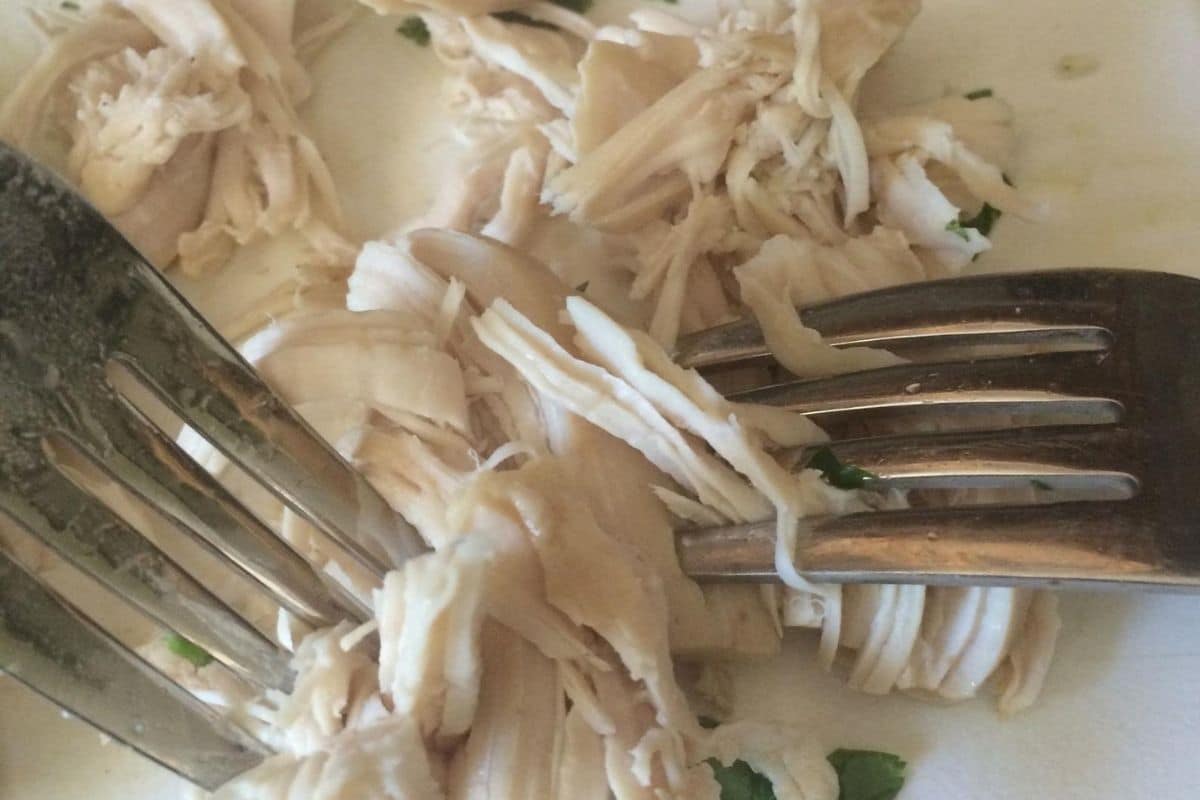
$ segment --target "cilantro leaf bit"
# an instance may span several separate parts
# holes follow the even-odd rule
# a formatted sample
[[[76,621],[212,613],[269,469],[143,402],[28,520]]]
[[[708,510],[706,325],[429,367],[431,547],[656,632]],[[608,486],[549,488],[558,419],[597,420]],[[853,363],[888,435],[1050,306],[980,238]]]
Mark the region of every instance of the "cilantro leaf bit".
[[[713,729],[717,727],[721,724],[720,721],[714,718],[702,715],[698,717],[698,722],[701,727],[705,729]]]
[[[905,779],[906,762],[892,754],[878,751],[838,749],[827,757],[837,774],[839,781],[839,800],[894,800],[903,786]],[[745,761],[737,760],[727,767],[716,759],[712,758],[707,760],[721,789],[720,800],[776,800],[776,795],[769,779],[756,771]],[[702,718],[702,724],[716,721]]]
[[[519,11],[510,10],[508,11],[494,12],[491,16],[499,20],[507,23],[518,24],[530,27],[556,31],[560,29],[555,25],[549,22],[531,17]]]
[[[63,0],[60,4],[60,9],[71,11],[81,11],[81,6],[72,0]]]
[[[989,204],[985,202],[979,212],[973,217],[962,222],[962,227],[969,227],[977,229],[982,235],[987,236],[1000,216],[1002,212]]]
[[[966,227],[959,220],[955,219],[947,223],[945,227],[946,231],[953,233],[965,241],[970,241],[969,233]]]
[[[710,759],[706,762],[713,768],[714,776],[721,788],[720,800],[777,800],[770,780],[754,770],[744,761],[738,760],[729,766],[722,765],[717,759]]]
[[[165,641],[167,648],[173,653],[183,658],[198,668],[206,666],[214,660],[212,655],[198,645],[175,633],[167,634]]]
[[[1047,482],[1035,478],[1030,480],[1031,485],[1035,488],[1044,491],[1052,491],[1053,487]]]
[[[579,14],[584,14],[593,6],[593,0],[549,0],[554,4]]]
[[[431,34],[426,24],[422,18],[416,15],[412,15],[405,18],[395,31],[419,46],[424,47],[428,45],[431,40]]]
[[[964,96],[967,100],[975,100],[993,97],[993,90],[990,88],[981,88],[966,93]]]
[[[853,489],[862,488],[867,481],[876,480],[878,476],[853,464],[843,464],[828,447],[821,447],[815,451],[805,464],[807,468],[816,469],[820,471],[824,480],[834,487],[842,489]]]
[[[839,777],[839,800],[894,800],[904,784],[906,763],[896,755],[878,751],[839,749],[827,756]]]

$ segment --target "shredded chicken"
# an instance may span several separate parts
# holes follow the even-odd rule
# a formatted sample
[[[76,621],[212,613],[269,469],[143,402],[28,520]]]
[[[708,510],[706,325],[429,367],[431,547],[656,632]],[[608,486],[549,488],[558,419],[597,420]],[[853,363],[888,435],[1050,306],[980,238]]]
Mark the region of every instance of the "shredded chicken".
[[[1018,589],[814,585],[792,559],[806,518],[902,504],[905,499],[833,488],[814,470],[784,468],[778,450],[824,443],[827,435],[803,415],[728,401],[698,373],[678,367],[669,356],[680,335],[750,312],[780,364],[796,375],[824,375],[898,363],[880,349],[834,349],[803,324],[797,306],[863,290],[954,274],[990,245],[985,233],[961,221],[984,205],[1030,218],[1040,212],[1003,178],[1013,144],[1010,109],[996,99],[943,98],[908,109],[860,110],[860,84],[917,13],[917,0],[803,0],[763,3],[696,24],[657,8],[636,10],[625,25],[600,26],[551,3],[429,0],[416,7],[447,70],[447,94],[464,154],[444,192],[420,220],[397,220],[396,234],[354,250],[339,234],[338,202],[327,168],[294,114],[308,87],[294,52],[290,2],[103,0],[58,35],[0,114],[0,135],[26,145],[64,107],[70,176],[158,263],[199,275],[248,242],[298,230],[317,270],[223,322],[249,361],[422,534],[431,551],[404,562],[385,533],[363,543],[393,567],[380,587],[356,572],[316,530],[273,498],[228,474],[226,460],[186,430],[180,441],[322,572],[374,607],[373,621],[307,633],[281,615],[278,639],[295,652],[296,690],[249,704],[279,754],[220,791],[218,798],[719,799],[710,761],[744,761],[769,779],[779,799],[834,800],[839,788],[817,732],[742,721],[702,730],[685,689],[723,706],[721,663],[777,653],[784,625],[820,629],[819,659],[864,693],[902,690],[961,700],[998,681],[1005,714],[1034,702],[1046,674],[1058,627],[1054,596]],[[773,520],[778,534],[775,564],[785,587],[698,586],[679,569],[672,525]],[[514,8],[545,24],[530,27],[489,14]],[[410,11],[409,3],[369,0],[378,13]]]
[[[20,147],[32,148],[54,116],[69,138],[66,171],[87,195],[153,263],[164,268],[176,260],[187,274],[202,274],[224,264],[236,246],[294,229],[304,237],[314,264],[345,264],[353,259],[353,246],[339,234],[341,211],[330,175],[314,143],[303,130],[294,108],[309,94],[307,75],[292,50],[292,0],[173,0],[168,4],[139,0],[108,0],[88,6],[88,13],[51,39],[41,58],[0,109],[0,136]]]

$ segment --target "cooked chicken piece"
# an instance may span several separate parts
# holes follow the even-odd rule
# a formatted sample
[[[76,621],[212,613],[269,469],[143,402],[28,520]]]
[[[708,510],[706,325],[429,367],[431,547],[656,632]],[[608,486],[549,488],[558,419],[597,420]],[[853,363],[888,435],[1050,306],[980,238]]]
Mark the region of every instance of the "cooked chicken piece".
[[[379,684],[393,713],[416,721],[423,737],[439,750],[451,744],[470,730],[478,699],[481,670],[479,643],[486,607],[486,573],[489,557],[486,543],[466,537],[438,551],[412,559],[388,575],[376,598],[376,618],[380,635]]]
[[[364,798],[385,798],[389,800],[436,800],[445,796],[441,775],[444,769],[440,758],[427,754],[413,721],[393,714],[373,724],[341,734],[328,748],[299,758],[288,755],[276,755],[220,789],[213,796],[214,800],[293,800],[300,797],[316,800],[360,800]]]
[[[744,301],[762,326],[765,339],[775,358],[792,373],[804,378],[897,364],[901,360],[886,351],[868,348],[836,349],[824,343],[817,332],[803,325],[797,308],[841,295],[924,279],[928,272],[913,254],[905,237],[897,231],[878,226],[870,235],[845,240],[839,245],[823,245],[810,239],[776,236],[764,243],[755,256],[734,270]]]
[[[63,108],[61,124],[71,141],[66,170],[84,192],[156,265],[165,268],[177,258],[184,272],[197,275],[224,264],[236,246],[294,229],[305,238],[312,263],[343,264],[353,258],[353,247],[339,234],[340,210],[329,173],[312,140],[303,132],[294,108],[309,92],[307,76],[291,50],[292,3],[288,0],[259,3],[189,0],[157,3],[146,0],[107,0],[89,6],[87,14],[62,34],[51,38],[47,50],[0,110],[0,136],[26,149],[37,143],[48,108]]]
[[[372,659],[356,649],[344,650],[341,644],[343,637],[350,633],[352,625],[345,623],[307,636],[300,645],[293,659],[298,679],[291,694],[282,699],[277,710],[271,716],[271,722],[278,734],[274,743],[282,751],[294,756],[306,756],[328,747],[347,726],[347,721],[355,719],[379,692],[379,683],[376,675],[378,668]]]
[[[453,800],[473,800],[477,798],[513,800],[544,800],[552,797],[565,713],[558,666],[529,643],[502,626],[492,623],[485,628],[482,645],[484,667],[478,709],[467,741],[454,757],[449,774],[447,797]]]

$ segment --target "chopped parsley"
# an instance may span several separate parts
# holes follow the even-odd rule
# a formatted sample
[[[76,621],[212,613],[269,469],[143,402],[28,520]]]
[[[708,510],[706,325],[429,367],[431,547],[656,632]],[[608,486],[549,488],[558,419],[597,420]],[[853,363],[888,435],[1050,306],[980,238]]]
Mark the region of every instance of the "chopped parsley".
[[[974,228],[979,231],[982,235],[987,236],[992,229],[997,219],[1001,216],[1001,212],[989,204],[985,202],[979,212],[973,217],[962,222],[962,226]]]
[[[714,776],[721,788],[720,800],[777,800],[769,779],[751,768],[745,761],[738,760],[729,766],[725,766],[715,759],[709,759],[707,763],[713,768]]]
[[[558,26],[548,22],[531,17],[521,12],[513,10],[494,12],[491,16],[501,21],[508,23],[518,24],[530,27],[556,31],[559,30]]]
[[[422,18],[416,15],[412,15],[405,18],[397,28],[396,32],[408,39],[417,45],[423,47],[429,45],[431,38],[430,31]]]
[[[166,636],[166,647],[173,653],[185,659],[198,668],[206,666],[214,660],[211,654],[191,641],[175,633]]]
[[[1034,488],[1041,490],[1048,491],[1054,490],[1052,486],[1046,482],[1036,478],[1029,481]]]
[[[839,749],[827,756],[839,777],[839,800],[893,800],[904,785],[906,762],[892,754],[877,751]]]
[[[64,10],[73,11],[77,11],[81,10],[80,5],[72,0],[63,0],[60,4],[60,8]]]
[[[993,90],[990,88],[981,88],[966,93],[964,96],[967,100],[975,100],[993,97]]]
[[[701,715],[703,716],[698,717],[698,722],[701,727],[705,729],[712,729],[717,727],[721,724],[720,721],[714,718]]]
[[[837,774],[839,782],[839,800],[893,800],[904,785],[906,763],[894,754],[876,751],[839,749],[828,755],[828,760]],[[729,766],[722,765],[716,758],[706,761],[710,766],[721,789],[720,800],[777,800],[772,785],[768,778],[757,772],[746,761],[738,760]]]
[[[576,292],[581,294],[585,293],[589,286],[590,282],[588,281],[584,281],[575,288]]]
[[[948,222],[945,227],[946,231],[953,233],[965,241],[970,241],[968,229],[959,220],[955,219]]]
[[[853,489],[862,488],[867,481],[877,479],[878,476],[853,464],[843,464],[828,447],[821,447],[815,451],[805,464],[807,468],[816,469],[820,471],[824,480],[834,487],[842,489]]]

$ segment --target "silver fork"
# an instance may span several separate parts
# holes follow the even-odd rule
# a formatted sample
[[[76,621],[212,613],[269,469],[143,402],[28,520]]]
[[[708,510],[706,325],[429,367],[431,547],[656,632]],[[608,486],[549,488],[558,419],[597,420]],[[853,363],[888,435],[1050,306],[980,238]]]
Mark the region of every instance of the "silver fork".
[[[191,459],[133,403],[109,384],[108,372],[115,364],[340,547],[365,574],[380,579],[390,566],[425,548],[417,532],[390,510],[382,498],[261,381],[241,358],[102,217],[63,182],[18,153],[0,145],[0,511],[21,529],[146,616],[200,646],[236,675],[263,688],[291,690],[289,657],[61,469],[51,453],[64,446],[78,453],[303,620],[318,625],[369,617],[369,610],[349,593],[325,584],[308,564]],[[261,760],[268,750],[128,650],[0,550],[0,668],[53,701],[203,787],[212,789]],[[363,544],[373,538],[392,542],[389,559]]]
[[[896,287],[828,302],[802,311],[803,321],[838,346],[880,346],[911,359],[909,364],[820,379],[787,379],[730,395],[732,399],[780,406],[807,414],[832,434],[834,455],[876,474],[864,487],[911,489],[1023,489],[1027,496],[1005,504],[910,508],[805,520],[796,560],[803,573],[818,581],[944,584],[1200,589],[1200,281],[1176,275],[1128,270],[1079,269],[963,278]],[[774,581],[774,526],[767,522],[680,533],[677,543],[684,571],[699,580]],[[710,373],[770,361],[760,330],[751,322],[739,322],[687,336],[678,345],[676,360]],[[783,455],[792,466],[802,465],[810,454],[800,449]],[[1029,502],[1031,488],[1052,502]]]
[[[1092,270],[968,279],[886,290],[806,309],[804,319],[839,345],[882,345],[913,359],[913,364],[815,381],[785,381],[737,396],[810,413],[832,432],[837,455],[875,472],[874,486],[905,488],[1044,485],[1052,489],[1104,489],[1129,499],[1037,505],[888,511],[811,521],[798,555],[801,568],[818,580],[956,583],[1099,583],[1188,587],[1200,586],[1200,547],[1190,530],[1200,493],[1186,465],[1196,447],[1200,417],[1188,404],[1200,372],[1186,361],[1200,335],[1178,322],[1200,308],[1200,281],[1157,274]],[[199,644],[233,672],[258,685],[286,690],[293,679],[285,655],[57,466],[51,446],[69,445],[272,595],[281,606],[316,624],[367,615],[359,602],[331,588],[108,382],[106,369],[115,363],[376,576],[423,548],[418,534],[298,418],[132,248],[68,186],[0,145],[0,512],[159,624]],[[214,788],[261,760],[269,750],[151,667],[0,550],[0,670],[203,787]],[[762,524],[681,532],[678,546],[686,571],[703,580],[774,580],[772,527]],[[681,342],[677,358],[722,380],[721,370],[771,363],[760,333],[747,322],[700,333]],[[1023,416],[1022,429],[849,438],[874,416],[893,426],[965,420],[979,428],[997,414]],[[386,558],[361,543],[378,532],[397,545]],[[790,465],[803,465],[811,454],[798,450],[781,455]],[[970,347],[973,361],[946,361]]]

